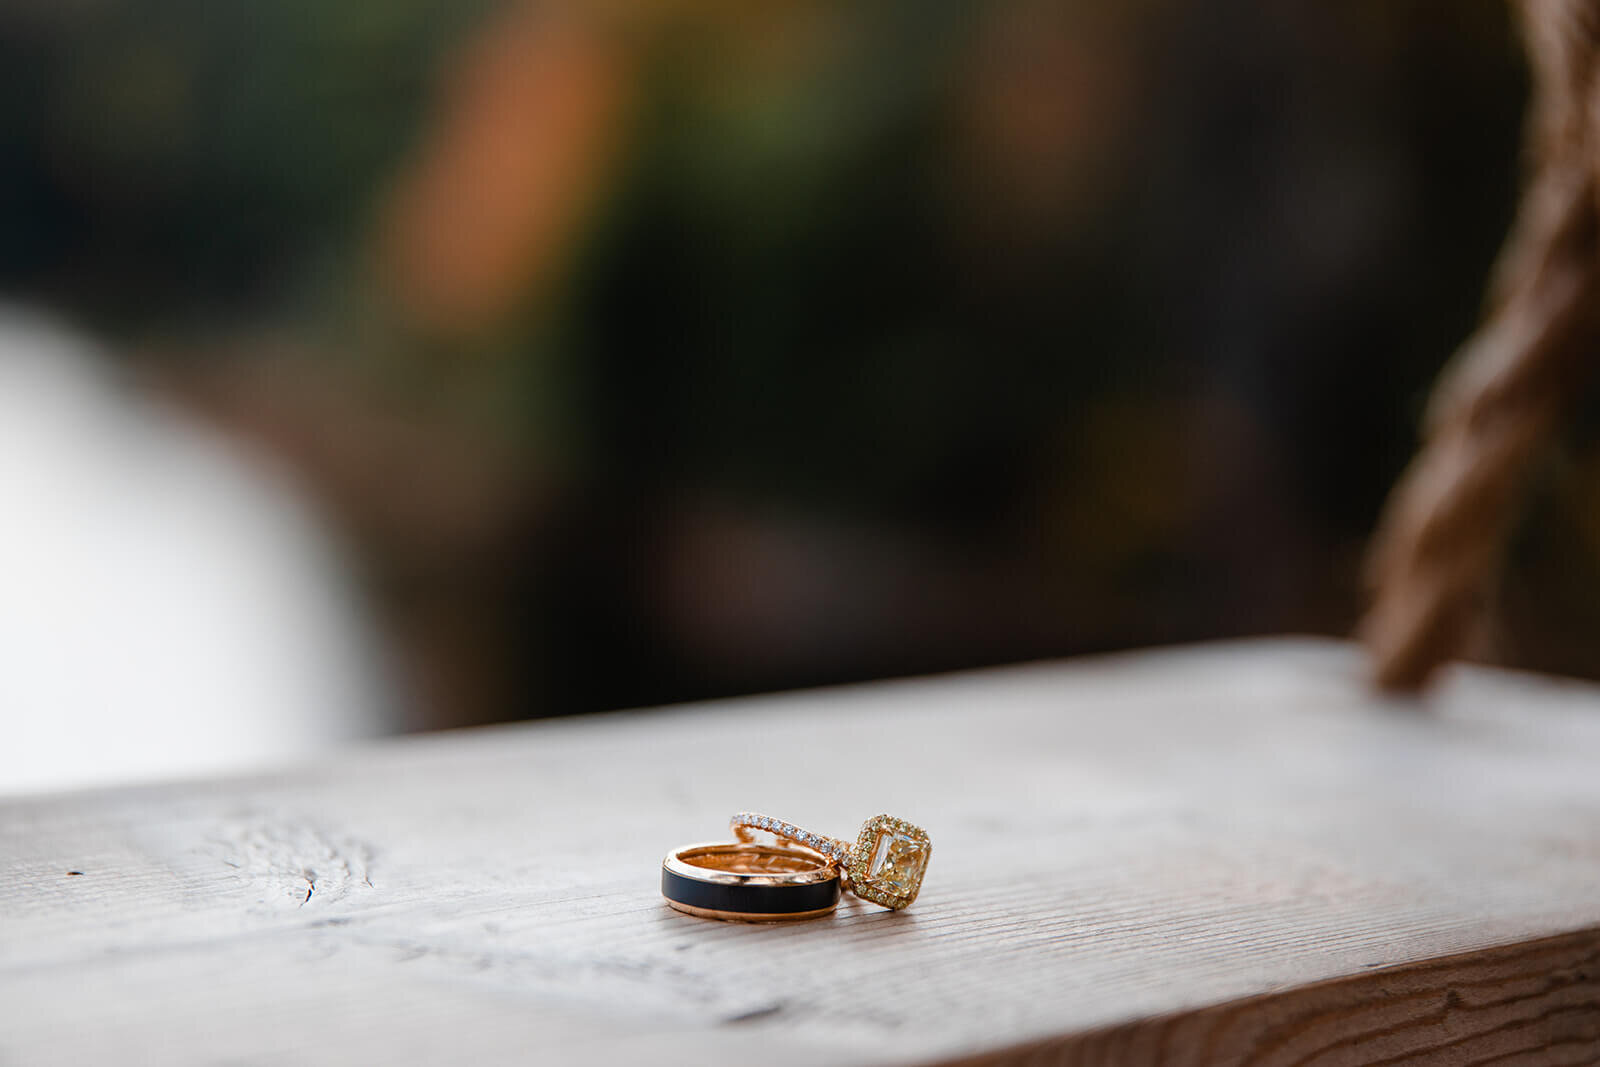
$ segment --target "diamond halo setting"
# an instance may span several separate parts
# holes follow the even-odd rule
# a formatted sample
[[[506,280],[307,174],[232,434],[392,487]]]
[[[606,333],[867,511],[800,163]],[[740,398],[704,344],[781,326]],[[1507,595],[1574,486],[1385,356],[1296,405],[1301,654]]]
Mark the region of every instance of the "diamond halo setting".
[[[931,854],[931,841],[926,831],[903,820],[885,814],[873,817],[863,824],[852,852],[849,870],[852,891],[862,898],[895,910],[909,906],[919,893]]]

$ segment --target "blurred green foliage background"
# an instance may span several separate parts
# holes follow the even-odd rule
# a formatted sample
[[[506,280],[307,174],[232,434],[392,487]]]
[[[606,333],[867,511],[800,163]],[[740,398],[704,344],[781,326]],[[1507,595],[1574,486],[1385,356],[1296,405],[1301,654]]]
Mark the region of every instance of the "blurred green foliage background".
[[[1244,633],[1348,630],[1360,605],[1360,546],[1410,449],[1426,384],[1476,319],[1483,279],[1514,206],[1525,72],[1507,11],[1489,0],[1367,0],[1338,4],[1178,0],[649,2],[21,0],[0,13],[0,283],[11,298],[56,307],[112,339],[129,367],[231,432],[288,461],[341,535],[432,726],[577,711]],[[1576,454],[1547,496],[1569,534],[1525,556],[1527,588],[1597,589],[1594,510]],[[1584,671],[1597,620],[1580,594],[1554,603],[1511,582],[1508,600],[1542,605],[1522,623],[1535,664]]]

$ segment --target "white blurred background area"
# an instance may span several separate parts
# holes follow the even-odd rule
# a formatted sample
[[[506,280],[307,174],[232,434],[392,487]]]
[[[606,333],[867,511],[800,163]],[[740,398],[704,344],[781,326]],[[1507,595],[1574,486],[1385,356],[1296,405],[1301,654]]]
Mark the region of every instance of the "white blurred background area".
[[[52,790],[265,767],[304,757],[350,740],[391,732],[400,725],[383,661],[332,544],[292,486],[260,459],[119,379],[93,343],[39,314],[0,310],[0,793]]]

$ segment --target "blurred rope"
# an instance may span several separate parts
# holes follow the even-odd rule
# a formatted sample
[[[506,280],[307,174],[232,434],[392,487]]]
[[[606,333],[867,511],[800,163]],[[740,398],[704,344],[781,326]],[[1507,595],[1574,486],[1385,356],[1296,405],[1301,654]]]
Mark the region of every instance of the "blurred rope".
[[[1600,0],[1524,0],[1519,4],[1534,82],[1529,124],[1531,177],[1490,288],[1490,312],[1435,385],[1424,424],[1424,445],[1390,497],[1371,548],[1368,571],[1376,596],[1362,627],[1379,685],[1400,690],[1421,688],[1440,665],[1481,637],[1488,614],[1485,607],[1533,461],[1550,439],[1571,397],[1577,393],[1600,338],[1600,238],[1597,219],[1600,167]]]

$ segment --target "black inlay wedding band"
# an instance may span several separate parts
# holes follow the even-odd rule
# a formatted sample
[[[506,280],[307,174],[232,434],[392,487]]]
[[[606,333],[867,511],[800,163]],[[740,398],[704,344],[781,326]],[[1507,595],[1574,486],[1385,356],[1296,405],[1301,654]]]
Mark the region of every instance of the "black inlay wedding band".
[[[674,850],[663,860],[661,888],[668,905],[682,912],[706,918],[751,922],[791,921],[819,917],[832,912],[840,899],[841,887],[837,869],[820,856],[805,849],[776,844],[733,842],[689,845]]]

